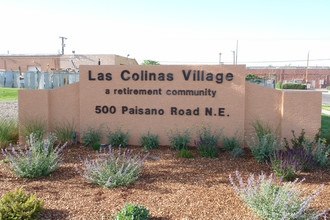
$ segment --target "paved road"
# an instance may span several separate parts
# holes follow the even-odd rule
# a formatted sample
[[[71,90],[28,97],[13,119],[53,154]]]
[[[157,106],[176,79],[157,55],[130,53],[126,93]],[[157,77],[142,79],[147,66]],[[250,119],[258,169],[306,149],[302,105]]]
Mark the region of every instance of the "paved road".
[[[330,105],[330,93],[322,93],[322,104],[325,104]]]

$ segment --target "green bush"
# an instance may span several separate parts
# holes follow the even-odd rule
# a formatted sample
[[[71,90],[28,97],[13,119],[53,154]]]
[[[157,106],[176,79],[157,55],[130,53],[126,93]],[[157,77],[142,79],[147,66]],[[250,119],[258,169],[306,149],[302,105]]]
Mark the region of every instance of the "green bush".
[[[262,122],[261,120],[257,119],[256,119],[252,121],[251,124],[254,129],[256,137],[258,138],[258,141],[262,141],[260,140],[266,135],[276,133],[278,132],[278,129],[275,131],[274,132],[272,126],[268,123]]]
[[[60,123],[56,123],[54,129],[54,133],[60,143],[63,143],[67,142],[69,146],[73,144],[73,134],[75,130],[75,128],[74,121],[70,122],[64,121]]]
[[[240,147],[242,140],[241,134],[240,136],[238,133],[239,132],[235,132],[234,136],[232,137],[228,137],[224,136],[223,139],[223,150],[227,152],[230,152],[235,149]]]
[[[11,220],[18,219],[16,220],[25,219],[38,219],[39,215],[39,213],[43,210],[43,206],[44,204],[42,199],[38,199],[36,198],[36,194],[32,194],[26,195],[21,187],[19,190],[15,189],[14,193],[9,192],[5,194],[2,198],[0,202],[0,219],[7,220],[5,219]]]
[[[329,90],[330,90],[330,86],[327,86],[326,89]]]
[[[238,147],[234,148],[231,152],[230,150],[230,154],[235,158],[238,157],[242,157],[244,154],[244,150],[242,148]]]
[[[126,203],[124,209],[116,213],[116,215],[114,218],[114,220],[149,220],[150,218],[149,214],[149,210],[147,209],[142,205],[135,205],[128,203]]]
[[[252,142],[248,141],[247,142],[252,154],[257,160],[258,161],[264,163],[265,161],[269,161],[270,157],[273,157],[274,153],[278,150],[282,148],[282,142],[280,141],[278,136],[271,134],[266,134],[259,140],[258,138],[254,137],[250,138]]]
[[[188,127],[181,133],[177,128],[175,133],[171,127],[170,132],[168,135],[169,141],[171,144],[170,148],[175,150],[178,151],[183,149],[188,150],[188,146],[190,142],[190,134],[189,127]]]
[[[305,84],[295,83],[283,83],[282,85],[282,89],[293,89],[302,90],[306,90],[306,86]]]
[[[276,89],[282,89],[283,84],[279,81],[278,81],[275,86]]]
[[[220,151],[220,147],[218,145],[219,140],[221,136],[221,132],[214,131],[213,133],[212,133],[210,128],[208,127],[202,126],[202,129],[198,131],[198,140],[195,140],[194,142],[197,147],[197,149],[203,157],[213,158],[217,157]]]
[[[55,148],[53,148],[54,139],[51,138],[43,140],[42,141],[33,139],[33,134],[31,134],[28,143],[27,141],[28,146],[25,146],[24,152],[20,147],[17,152],[13,147],[11,151],[1,149],[3,154],[10,162],[4,164],[6,168],[13,172],[17,176],[25,178],[32,178],[40,176],[47,176],[56,169],[63,161],[61,153],[66,144],[64,144],[61,148],[60,145]]]
[[[127,150],[121,151],[121,148],[116,152],[113,151],[110,144],[108,154],[104,148],[104,150],[100,149],[97,155],[96,159],[87,158],[83,160],[79,157],[83,167],[81,171],[75,166],[77,172],[83,177],[89,181],[96,184],[101,185],[107,188],[115,187],[120,185],[124,186],[128,185],[134,181],[139,178],[139,174],[142,170],[142,165],[149,153],[142,159],[137,155],[133,156],[133,150]]]
[[[188,150],[183,149],[179,151],[178,152],[178,157],[183,158],[190,158],[194,157],[193,153],[192,152]]]
[[[3,119],[1,120],[0,121],[0,148],[5,148],[9,146],[10,144],[14,144],[17,143],[19,136],[18,121],[9,119]]]
[[[240,197],[249,207],[251,209],[256,212],[258,216],[262,219],[276,220],[281,219],[317,219],[324,213],[318,213],[314,212],[309,208],[312,201],[319,193],[323,185],[313,193],[304,197],[301,196],[305,193],[305,189],[301,189],[301,182],[297,181],[279,184],[275,183],[274,179],[271,174],[267,179],[266,175],[262,174],[255,178],[253,174],[250,175],[247,186],[244,184],[240,174],[236,170],[236,181],[240,183],[237,186],[230,174],[229,179],[235,190]]]
[[[146,134],[142,134],[140,140],[139,139],[139,144],[146,149],[154,149],[159,147],[159,142],[158,138],[159,139],[158,135],[154,135],[152,134],[148,131],[148,133]]]
[[[84,129],[83,134],[81,138],[81,140],[85,143],[82,145],[87,146],[92,146],[96,143],[100,142],[102,137],[102,129],[101,125],[98,129],[92,128],[94,127],[88,127],[85,131]]]
[[[128,144],[129,132],[124,133],[121,129],[120,127],[119,129],[117,129],[113,132],[112,132],[109,130],[108,129],[108,134],[106,136],[108,139],[109,140],[106,145],[110,145],[120,147],[127,147]]]

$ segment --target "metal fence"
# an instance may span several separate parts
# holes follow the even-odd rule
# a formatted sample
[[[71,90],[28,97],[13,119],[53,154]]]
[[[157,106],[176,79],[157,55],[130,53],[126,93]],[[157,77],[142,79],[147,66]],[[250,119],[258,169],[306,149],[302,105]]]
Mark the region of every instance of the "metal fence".
[[[31,71],[27,71],[22,74],[18,71],[0,71],[0,87],[13,88],[41,89],[50,89],[59,87],[65,85],[74,83],[79,81],[79,72],[47,72]]]

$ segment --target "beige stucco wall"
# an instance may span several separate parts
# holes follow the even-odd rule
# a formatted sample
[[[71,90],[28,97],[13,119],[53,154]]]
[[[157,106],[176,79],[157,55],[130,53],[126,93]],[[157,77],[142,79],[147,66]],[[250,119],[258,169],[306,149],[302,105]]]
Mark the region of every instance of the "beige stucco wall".
[[[244,129],[244,104],[245,82],[245,66],[199,66],[194,66],[80,66],[80,125],[84,127],[88,126],[97,127],[102,124],[107,127],[113,130],[119,127],[123,127],[123,129],[130,132],[129,144],[138,144],[139,138],[142,133],[147,133],[149,129],[151,132],[159,135],[160,144],[168,144],[168,132],[170,132],[170,128],[182,130],[188,127],[191,129],[197,126],[208,125],[214,129],[219,129],[224,128],[225,134],[230,136],[234,134],[237,129]],[[181,72],[183,69],[188,70],[204,70],[205,72],[220,73],[234,73],[234,81],[225,81],[219,85],[213,81],[185,81]],[[174,81],[132,81],[134,80],[124,81],[120,79],[121,71],[127,69],[133,74],[135,72],[140,73],[142,69],[157,73],[173,73]],[[176,96],[164,94],[166,90],[185,89],[204,89],[206,88],[214,90],[217,94],[214,98],[206,96],[201,97],[197,96]],[[132,95],[119,95],[113,94],[114,89],[129,88],[134,89],[144,88],[151,89],[162,89],[164,95],[152,95],[148,96]],[[122,106],[164,109],[164,115],[132,115],[120,113]],[[200,108],[200,116],[188,116],[170,115],[170,107],[175,107],[182,109],[193,109]],[[113,76],[112,81],[92,81],[88,80],[88,71],[91,70],[94,78],[99,73],[106,73],[111,72]],[[95,106],[115,106],[117,110],[116,114],[95,114]],[[214,116],[221,107],[226,108],[226,114],[224,117]],[[213,108],[214,111],[212,116],[205,116],[205,107]],[[112,94],[105,94],[105,89],[110,89]],[[192,131],[192,136],[195,136],[197,128]]]
[[[23,128],[25,124],[26,125],[32,120],[36,120],[41,121],[46,123],[47,131],[49,130],[48,128],[49,106],[49,90],[18,90],[18,109],[20,135],[19,140],[20,138],[20,143],[24,143],[25,136]]]
[[[246,104],[245,121],[245,134],[248,135],[254,131],[251,123],[255,121],[256,119],[268,124],[275,130],[278,130],[280,136],[283,137],[292,138],[291,130],[295,130],[296,134],[300,134],[302,129],[306,130],[306,135],[313,137],[321,126],[321,115],[322,93],[317,91],[295,90],[277,90],[251,83],[246,82],[246,91],[245,98]]]
[[[280,126],[282,115],[282,92],[280,91],[263,86],[247,82],[246,81],[245,105],[246,109],[245,114],[245,134],[247,135],[251,134],[254,130],[251,123],[256,122],[254,121],[259,120],[264,123],[268,124],[275,130]]]
[[[77,132],[81,131],[80,130],[79,112],[79,82],[50,90],[18,90],[18,99],[20,134],[20,142],[24,143],[25,136],[23,130],[23,124],[30,120],[34,121],[36,120],[45,122],[47,131],[53,131],[54,125],[61,125],[61,123],[74,123]]]
[[[299,133],[303,127],[306,131],[306,135],[313,136],[321,125],[321,105],[322,97],[321,92],[276,90],[258,85],[245,82],[245,66],[81,66],[80,74],[80,82],[50,90],[19,90],[19,115],[20,127],[25,118],[44,118],[47,122],[48,131],[52,130],[55,124],[64,121],[68,122],[75,121],[76,131],[80,132],[89,126],[97,127],[102,125],[105,131],[107,127],[113,130],[121,126],[124,131],[130,131],[129,144],[137,145],[141,134],[150,131],[159,135],[161,145],[168,144],[168,135],[170,128],[182,130],[188,127],[192,130],[193,137],[201,125],[208,125],[215,129],[224,129],[225,135],[232,136],[238,130],[245,131],[245,135],[249,135],[252,131],[251,122],[256,119],[272,124],[274,128],[279,127],[279,131],[282,137],[291,137],[291,129]],[[216,73],[225,73],[232,72],[235,79],[218,84],[214,82],[185,80],[180,72],[184,69],[199,70]],[[123,81],[120,77],[121,71],[126,69],[132,73],[141,71],[173,73],[174,81]],[[214,98],[207,96],[184,96],[164,95],[165,90],[184,89],[203,89],[205,88],[211,89],[217,92]],[[131,115],[127,113],[121,114],[121,106],[164,109],[164,115]],[[135,89],[162,89],[163,95],[123,95],[114,94],[114,89],[128,88]],[[170,114],[170,107],[195,109],[199,106],[200,112],[199,116],[183,116]],[[96,114],[95,109],[96,105],[105,106],[115,106],[118,111],[114,114]],[[88,73],[90,69],[93,78],[98,73],[112,73],[112,81],[89,80]],[[225,107],[225,116],[218,116],[216,110],[221,107]],[[214,109],[212,116],[205,116],[205,107]],[[105,94],[105,89],[109,89],[111,94]],[[24,136],[21,132],[21,142]],[[105,137],[102,142],[106,141]]]
[[[321,126],[321,114],[322,96],[322,92],[312,91],[305,91],[307,90],[300,91],[296,90],[292,91],[288,90],[281,90],[283,94],[282,100],[283,100],[282,120],[281,133],[282,136],[292,138],[291,130],[294,130],[296,134],[300,134],[302,128],[304,128],[306,132],[306,136],[314,137],[315,134]]]
[[[80,115],[79,107],[80,109],[79,100],[79,82],[65,86],[56,88],[49,91],[49,127],[51,131],[57,124],[66,123],[74,124],[78,133],[80,129],[80,120],[79,113]]]

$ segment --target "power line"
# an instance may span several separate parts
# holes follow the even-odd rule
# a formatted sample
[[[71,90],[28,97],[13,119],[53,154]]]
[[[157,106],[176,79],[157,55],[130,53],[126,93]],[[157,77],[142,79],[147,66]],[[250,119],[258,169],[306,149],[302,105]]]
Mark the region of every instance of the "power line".
[[[279,61],[277,60],[273,61],[275,60],[271,61],[243,61],[239,62],[242,64],[249,63],[272,63],[289,62],[306,62],[306,60],[285,60]],[[194,63],[199,64],[203,63],[208,64],[218,64],[218,62],[208,61],[158,61],[161,63]],[[330,61],[330,58],[326,59],[311,59],[308,61]],[[232,63],[230,62],[224,62],[227,63]]]

